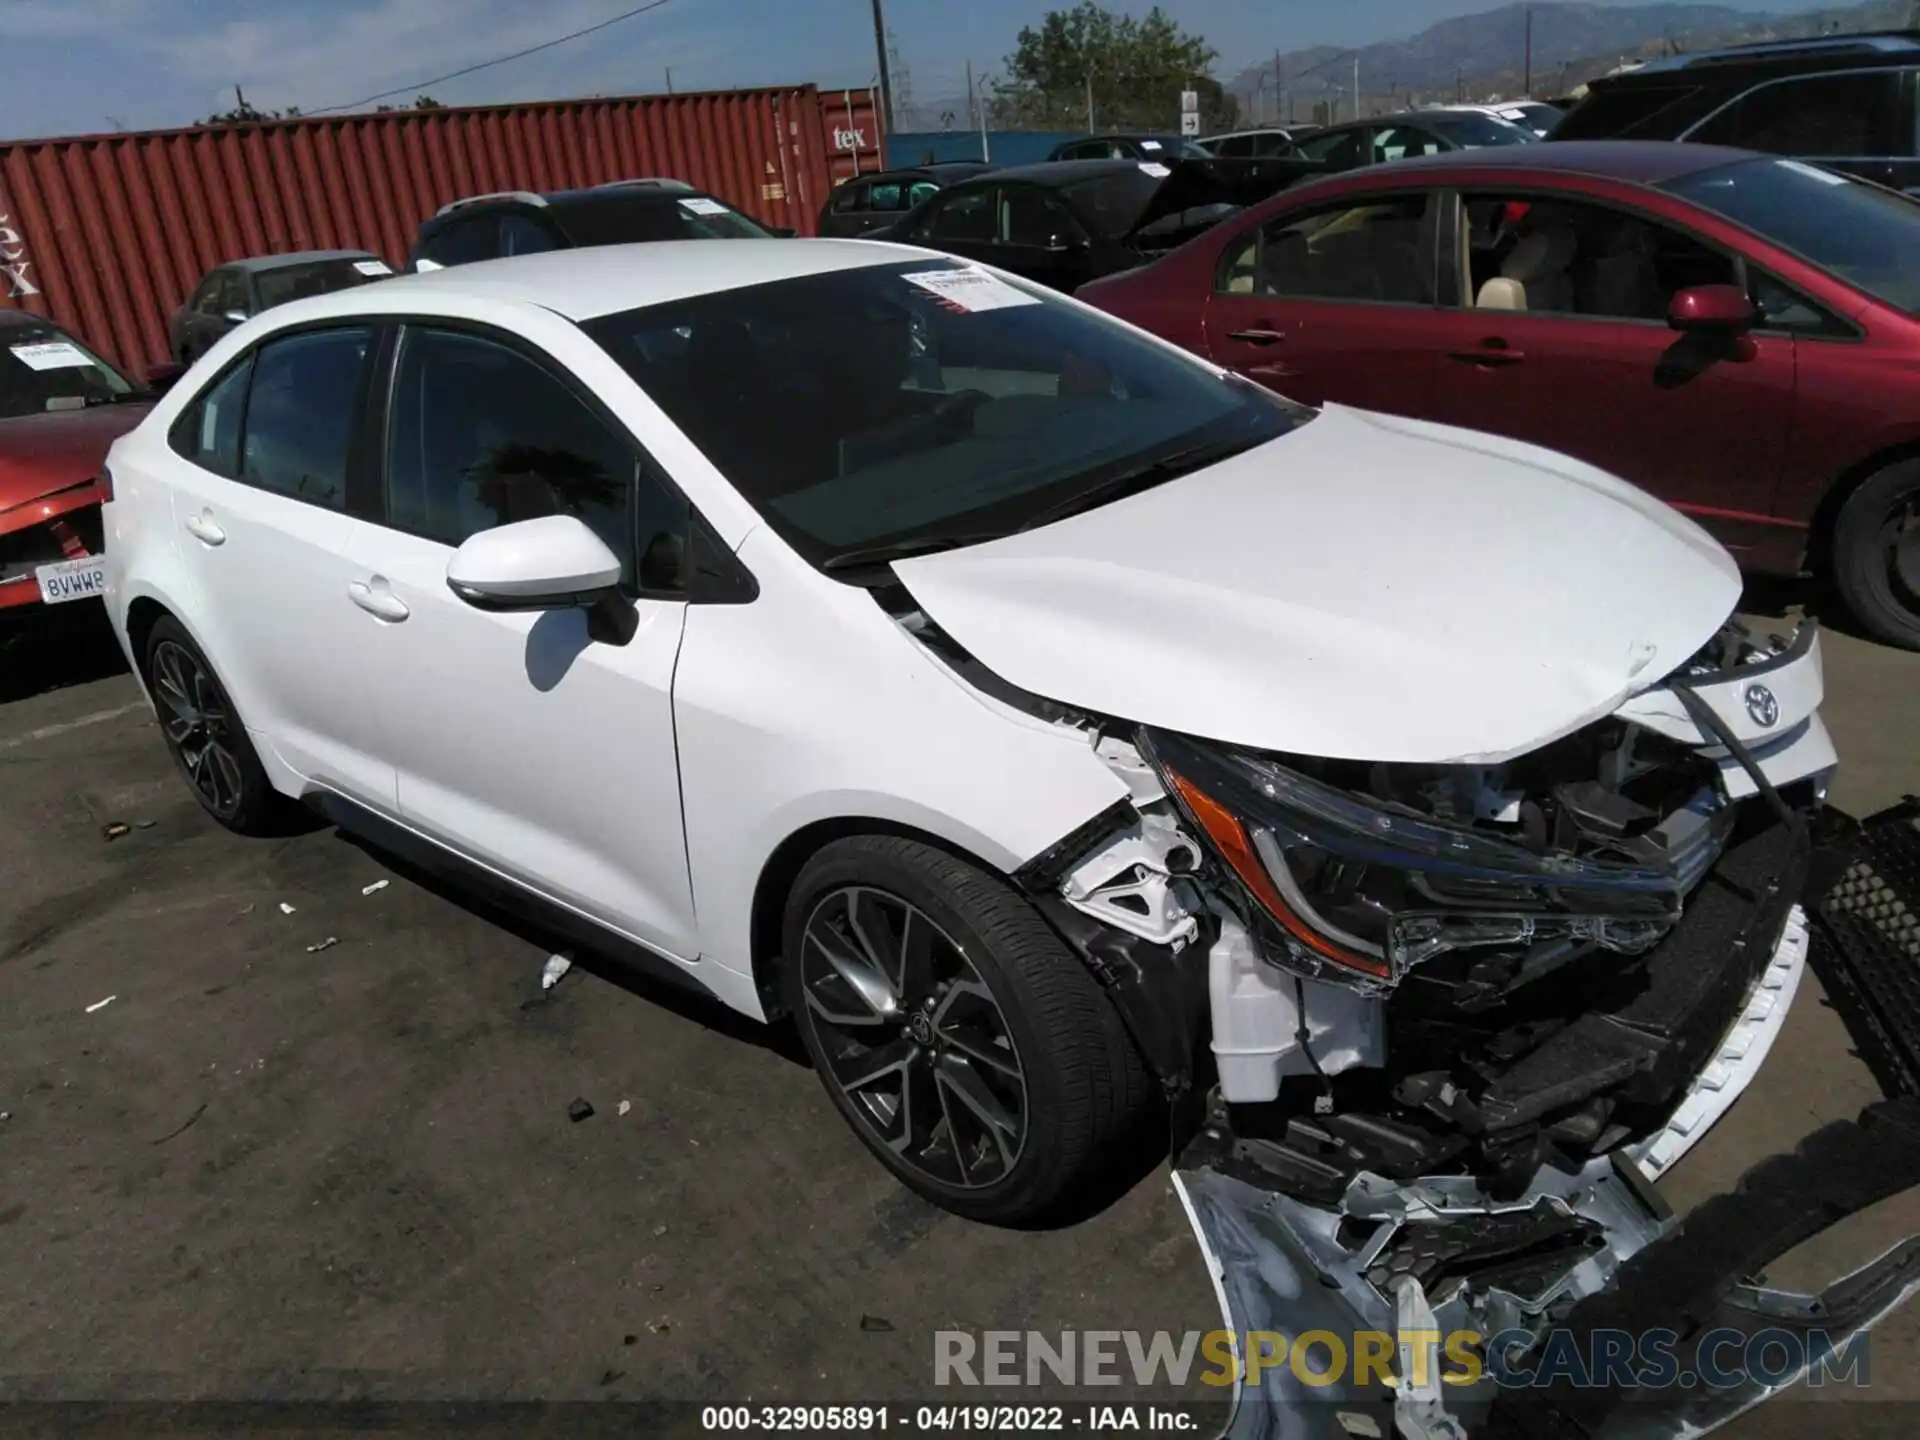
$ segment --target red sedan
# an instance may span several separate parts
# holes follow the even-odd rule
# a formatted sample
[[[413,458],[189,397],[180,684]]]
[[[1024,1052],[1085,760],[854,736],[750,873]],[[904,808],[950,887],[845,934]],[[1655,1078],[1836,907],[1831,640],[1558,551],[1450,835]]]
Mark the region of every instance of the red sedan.
[[[1696,517],[1754,571],[1827,573],[1864,627],[1889,642],[1920,649],[1920,202],[1795,161],[1714,147],[1638,142],[1551,142],[1412,159],[1294,188],[1219,225],[1154,265],[1089,283],[1078,296],[1300,401],[1344,403],[1533,441],[1623,476]]]
[[[0,309],[0,619],[27,613],[28,607],[98,598],[101,585],[101,478],[106,454],[113,441],[144,418],[153,396],[139,389],[68,334],[35,314]]]

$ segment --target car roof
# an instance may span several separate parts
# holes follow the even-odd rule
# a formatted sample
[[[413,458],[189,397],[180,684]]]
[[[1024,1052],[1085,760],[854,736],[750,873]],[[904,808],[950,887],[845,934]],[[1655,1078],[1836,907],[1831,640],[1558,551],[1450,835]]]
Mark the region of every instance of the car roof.
[[[1143,163],[1158,163],[1125,158],[1103,158],[1082,160],[1047,161],[1005,168],[992,172],[995,181],[1008,180],[1058,187],[1101,176],[1135,170]]]
[[[452,266],[297,302],[272,312],[300,321],[436,309],[436,299],[470,299],[537,306],[576,321],[770,282],[917,260],[946,260],[923,249],[870,240],[787,239],[735,242],[720,240],[671,240],[567,249]]]
[[[314,250],[250,257],[224,263],[216,269],[233,269],[255,274],[276,269],[311,263],[362,260],[378,258],[363,250]]]
[[[1920,32],[1909,30],[1880,30],[1750,42],[1658,58],[1620,76],[1603,77],[1610,82],[1630,77],[1671,77],[1677,73],[1726,69],[1741,72],[1763,68],[1793,70],[1913,65],[1920,47]]]
[[[1359,175],[1386,177],[1432,169],[1482,171],[1509,174],[1542,172],[1576,174],[1649,185],[1730,163],[1763,158],[1754,151],[1670,141],[1593,140],[1555,141],[1550,139],[1530,144],[1490,147],[1406,158],[1329,178],[1349,179]]]

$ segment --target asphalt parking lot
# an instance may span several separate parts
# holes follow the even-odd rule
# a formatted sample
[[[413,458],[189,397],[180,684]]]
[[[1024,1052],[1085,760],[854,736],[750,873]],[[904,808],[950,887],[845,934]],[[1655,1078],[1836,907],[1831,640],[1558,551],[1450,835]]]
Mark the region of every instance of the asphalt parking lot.
[[[0,654],[0,1367],[0,1398],[789,1399],[848,1402],[929,1397],[935,1329],[1212,1329],[1215,1300],[1163,1167],[1094,1219],[1051,1233],[1002,1232],[946,1216],[894,1185],[841,1124],[811,1073],[783,1040],[590,958],[544,999],[537,978],[549,946],[429,879],[326,828],[267,842],[232,837],[205,818],[173,771],[138,693],[99,626]],[[1825,1121],[1854,1114],[1879,1093],[1810,975],[1790,1024],[1753,1090],[1663,1187],[1682,1209]],[[1844,759],[1835,801],[1860,815],[1920,789],[1920,659],[1828,632],[1826,715]],[[1920,1310],[1887,1320],[1873,1347],[1870,1397],[1823,1395],[1823,1435],[1907,1434],[1920,1397]],[[1862,1262],[1920,1224],[1920,1199],[1909,1194],[1790,1256],[1771,1278],[1808,1284]],[[1797,1434],[1807,1412],[1776,1403],[1726,1433]],[[569,1124],[576,1096],[596,1113]]]

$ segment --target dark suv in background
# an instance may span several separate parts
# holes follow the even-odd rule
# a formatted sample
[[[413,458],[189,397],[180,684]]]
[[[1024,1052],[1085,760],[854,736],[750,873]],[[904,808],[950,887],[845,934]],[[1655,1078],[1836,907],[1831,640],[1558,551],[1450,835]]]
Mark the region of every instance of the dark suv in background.
[[[548,194],[519,191],[493,193],[453,201],[421,225],[410,259],[410,269],[424,270],[551,250],[661,240],[774,238],[793,232],[766,228],[713,195],[675,179],[637,179]]]
[[[1806,160],[1897,189],[1920,192],[1920,156],[1916,155],[1915,78],[1920,72],[1920,32],[1901,31],[1766,42],[1664,59],[1632,72],[1592,82],[1588,95],[1554,130],[1551,141],[1620,138],[1688,141],[1737,147]]]

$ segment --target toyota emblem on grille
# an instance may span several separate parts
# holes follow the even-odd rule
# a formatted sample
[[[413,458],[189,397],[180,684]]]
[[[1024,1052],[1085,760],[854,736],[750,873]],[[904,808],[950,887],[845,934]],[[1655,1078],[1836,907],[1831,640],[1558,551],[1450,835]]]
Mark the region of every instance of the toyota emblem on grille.
[[[1779,704],[1773,692],[1764,685],[1756,683],[1748,686],[1744,693],[1744,701],[1747,711],[1754,722],[1764,728],[1771,728],[1779,719]]]

